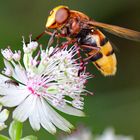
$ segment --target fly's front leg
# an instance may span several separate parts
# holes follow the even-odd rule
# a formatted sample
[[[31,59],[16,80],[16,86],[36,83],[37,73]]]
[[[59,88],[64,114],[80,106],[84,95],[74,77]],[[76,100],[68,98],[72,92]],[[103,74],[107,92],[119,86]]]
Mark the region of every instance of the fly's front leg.
[[[38,41],[43,35],[47,34],[51,36],[53,36],[54,32],[51,32],[46,29],[45,31],[44,31],[35,38],[34,41]],[[55,38],[56,36],[57,38],[61,35],[58,35],[56,32],[55,34]],[[56,30],[55,29],[55,31],[56,31]]]
[[[48,47],[49,47],[53,44],[55,36],[56,36],[57,32],[57,30],[55,30],[52,34],[48,42]]]
[[[75,40],[70,39],[70,40],[66,42],[62,42],[61,46],[59,43],[58,43],[51,54],[49,55],[52,56],[53,55],[62,49],[66,48],[67,46],[75,42]],[[59,40],[58,39],[58,41],[59,41]]]
[[[54,32],[53,33],[46,30],[45,29],[45,33],[51,36],[48,43],[48,46],[52,46],[50,45],[54,42],[54,38],[58,39],[57,40],[57,47],[60,43],[60,38],[64,38],[68,40],[68,41],[71,40],[70,38],[65,36],[64,34],[58,33],[58,30],[54,30]]]
[[[61,48],[65,48],[67,46],[76,42],[77,40],[76,39],[72,39],[68,37],[66,39],[68,40],[66,42],[62,42]]]
[[[53,33],[46,30],[44,31],[35,38],[34,41],[38,41],[43,35],[47,34],[51,36],[53,35]]]
[[[38,41],[45,33],[46,35],[45,31],[43,32],[34,39],[34,41]]]
[[[78,54],[80,57],[80,67],[78,71],[78,76],[80,76],[80,74],[84,71],[85,71],[86,68],[85,63],[81,56],[80,52],[79,50]]]

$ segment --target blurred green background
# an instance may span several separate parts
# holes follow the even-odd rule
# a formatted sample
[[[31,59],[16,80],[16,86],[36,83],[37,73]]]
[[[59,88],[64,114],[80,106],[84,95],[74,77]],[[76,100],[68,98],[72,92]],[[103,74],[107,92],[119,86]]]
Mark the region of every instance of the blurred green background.
[[[87,88],[95,93],[95,96],[87,96],[85,99],[85,110],[87,117],[83,118],[73,117],[63,114],[71,123],[75,124],[80,123],[84,124],[88,127],[90,127],[95,134],[100,133],[107,127],[111,126],[115,128],[117,134],[132,135],[134,136],[136,140],[140,140],[140,43],[120,38],[106,33],[106,34],[119,50],[116,52],[118,60],[118,70],[116,76],[112,77],[103,77],[96,69],[93,65],[89,64],[88,70],[97,76],[95,78],[90,80],[87,86]],[[33,33],[33,38],[39,34],[44,30],[47,16],[48,16],[50,10],[56,6],[61,4],[69,6],[69,8],[81,11],[88,15],[96,20],[107,23],[114,24],[125,27],[133,29],[140,31],[140,0],[88,0],[84,1],[80,0],[63,0],[65,1],[57,0],[42,0],[38,1],[30,0],[12,0],[14,1],[6,0],[4,1],[0,0],[0,48],[4,48],[8,45],[12,46],[13,49],[21,49],[21,36],[24,35],[28,39],[29,34]],[[37,136],[39,140],[55,140],[57,135],[53,136],[44,130],[37,132],[33,132],[27,121],[24,125],[23,135],[33,134]],[[48,38],[45,36],[42,41],[47,42]],[[1,134],[7,134],[6,131],[8,130],[4,130]],[[2,61],[0,61],[1,67],[3,66]],[[58,130],[58,135],[60,132]]]

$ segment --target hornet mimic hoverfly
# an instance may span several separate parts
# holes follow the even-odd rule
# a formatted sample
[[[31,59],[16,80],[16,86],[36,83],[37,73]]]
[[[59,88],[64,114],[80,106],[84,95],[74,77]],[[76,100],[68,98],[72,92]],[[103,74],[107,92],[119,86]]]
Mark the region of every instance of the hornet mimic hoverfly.
[[[135,31],[117,26],[113,25],[106,24],[104,23],[98,22],[89,18],[88,16],[81,12],[73,10],[71,10],[66,6],[58,6],[52,10],[47,20],[46,26],[46,30],[36,38],[36,40],[40,38],[42,35],[46,33],[52,35],[52,37],[63,37],[69,40],[73,40],[80,46],[80,50],[81,50],[85,53],[87,57],[83,61],[91,60],[98,70],[102,71],[101,72],[104,76],[115,75],[117,68],[117,62],[116,57],[114,51],[110,42],[106,37],[98,28],[98,27],[102,28],[111,33],[124,38],[137,41],[140,41],[140,32]],[[48,29],[53,29],[54,31],[53,33],[49,32]]]

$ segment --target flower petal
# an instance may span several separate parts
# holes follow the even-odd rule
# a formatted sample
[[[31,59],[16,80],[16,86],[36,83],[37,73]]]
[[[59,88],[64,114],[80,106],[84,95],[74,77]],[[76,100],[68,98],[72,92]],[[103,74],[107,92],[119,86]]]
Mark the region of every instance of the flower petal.
[[[0,88],[2,83],[3,85],[7,79],[8,81],[9,79],[9,78],[1,74],[0,75]]]
[[[5,59],[4,58],[4,63],[6,68],[10,69],[12,72],[13,74],[14,70],[14,69],[10,62]]]
[[[7,95],[12,94],[16,93],[14,94],[24,93],[26,89],[25,86],[21,85],[17,86],[13,85],[14,84],[6,83],[4,81],[3,85],[0,85],[0,95]],[[10,91],[10,92],[9,93],[9,91]]]
[[[11,79],[1,74],[0,75],[0,95],[6,95],[7,91],[5,94],[6,89],[9,93],[9,88],[8,90],[9,86],[7,83],[6,85],[6,81],[10,80]],[[12,91],[11,89],[10,91]],[[14,85],[14,87],[15,87],[15,86]]]
[[[31,125],[32,128],[36,131],[40,130],[40,118],[38,109],[40,109],[40,105],[39,108],[37,103],[36,105],[36,109],[34,109],[32,113],[29,117],[29,121]],[[37,97],[36,102],[40,102],[38,100],[40,99],[38,98]]]
[[[14,78],[18,81],[25,83],[27,82],[27,78],[25,77],[27,77],[25,73],[25,71],[23,67],[15,64],[15,70],[13,67],[10,62],[5,59],[4,58],[4,63],[6,67],[7,68],[11,70],[13,78]]]
[[[63,106],[54,106],[54,107],[60,111],[70,115],[78,116],[82,116],[80,117],[85,116],[85,113],[82,111],[70,106],[66,104],[62,107]],[[50,102],[48,103],[51,103],[52,106],[54,105]]]
[[[15,70],[14,68],[15,75],[14,79],[15,77],[16,80],[22,82],[20,83],[26,84],[27,82],[27,77],[25,69],[21,66],[17,65],[15,65]]]
[[[50,106],[46,101],[42,99],[41,101],[43,106],[43,111],[44,109],[46,113],[45,114],[45,115],[49,114],[49,117],[55,126],[56,126],[62,130],[67,132],[71,132],[70,129],[71,128],[73,128],[73,125],[71,124],[65,119],[61,116],[52,108]]]
[[[8,107],[13,107],[18,105],[21,104],[22,100],[23,102],[24,100],[29,94],[30,93],[23,91],[25,90],[14,89],[12,90],[6,90],[8,91],[4,93],[6,94],[6,93],[8,94],[2,97],[0,97],[0,103],[5,106]]]
[[[49,117],[49,115],[50,115],[48,111],[47,113],[45,109],[44,111],[44,107],[40,99],[37,103],[38,103],[37,108],[38,106],[38,110],[40,117],[41,124],[43,128],[44,128],[49,132],[53,134],[57,133],[56,132],[56,129],[54,125],[52,123]]]
[[[13,117],[16,121],[17,120],[21,122],[24,122],[32,113],[35,108],[37,96],[36,95],[32,95],[32,94],[26,98],[25,101],[16,108],[13,113]]]

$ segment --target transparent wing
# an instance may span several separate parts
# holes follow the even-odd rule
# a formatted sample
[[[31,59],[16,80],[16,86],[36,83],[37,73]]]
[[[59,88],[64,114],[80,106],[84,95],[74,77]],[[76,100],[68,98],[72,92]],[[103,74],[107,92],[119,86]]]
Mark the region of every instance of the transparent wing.
[[[88,24],[91,25],[95,26],[100,27],[109,32],[120,37],[121,37],[132,40],[139,41],[140,41],[140,32],[129,29],[128,29],[121,27],[113,25],[111,25],[95,21],[89,21]]]

